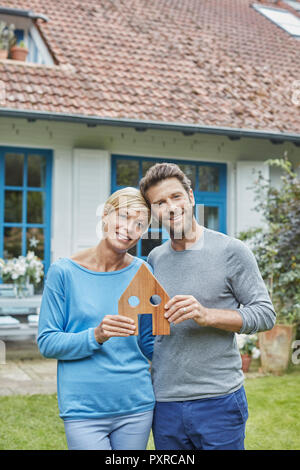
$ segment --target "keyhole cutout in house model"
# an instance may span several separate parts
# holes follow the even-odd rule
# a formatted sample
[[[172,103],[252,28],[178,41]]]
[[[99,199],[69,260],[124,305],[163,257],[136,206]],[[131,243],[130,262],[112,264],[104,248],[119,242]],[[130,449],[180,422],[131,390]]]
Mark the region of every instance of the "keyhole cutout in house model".
[[[138,335],[138,314],[152,314],[152,335],[170,335],[170,325],[168,321],[164,316],[165,311],[164,306],[170,298],[161,285],[146,266],[143,263],[129,285],[120,298],[118,304],[118,314],[128,317],[134,320],[136,328],[135,335]],[[155,304],[151,302],[151,298],[155,297]],[[156,303],[158,298],[159,295],[160,300],[159,304]]]

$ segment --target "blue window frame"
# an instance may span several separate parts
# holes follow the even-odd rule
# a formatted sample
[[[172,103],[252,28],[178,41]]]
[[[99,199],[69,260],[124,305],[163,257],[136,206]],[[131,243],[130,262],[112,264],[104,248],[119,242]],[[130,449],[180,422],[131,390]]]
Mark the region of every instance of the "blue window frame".
[[[0,257],[6,260],[21,255],[25,256],[28,251],[33,251],[43,262],[45,275],[50,265],[51,204],[52,150],[0,146]]]
[[[14,33],[16,38],[16,43],[18,44],[22,41],[24,40],[24,30],[20,29],[15,29]]]
[[[226,222],[226,194],[227,190],[226,186],[227,170],[226,164],[221,163],[201,162],[143,157],[122,155],[112,155],[111,192],[115,192],[117,190],[127,186],[133,186],[138,187],[139,182],[149,167],[158,162],[170,162],[178,164],[192,182],[196,206],[199,210],[194,212],[196,217],[203,224],[203,220],[199,217],[204,217],[204,226],[219,231],[223,233],[227,233]],[[138,242],[137,247],[132,250],[132,254],[145,259],[152,248],[164,242],[169,238],[169,234],[163,229],[150,227],[151,237],[147,236]],[[156,236],[153,232],[157,232]]]

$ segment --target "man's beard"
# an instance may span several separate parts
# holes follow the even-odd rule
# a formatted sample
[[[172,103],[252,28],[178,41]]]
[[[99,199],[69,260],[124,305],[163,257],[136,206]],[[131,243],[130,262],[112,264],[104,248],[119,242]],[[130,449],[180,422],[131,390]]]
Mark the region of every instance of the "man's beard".
[[[192,226],[193,222],[193,208],[190,210],[184,210],[183,214],[182,215],[182,223],[180,223],[176,228],[176,224],[172,226],[170,222],[168,218],[168,230],[171,238],[177,240],[181,240],[187,238],[191,233]]]

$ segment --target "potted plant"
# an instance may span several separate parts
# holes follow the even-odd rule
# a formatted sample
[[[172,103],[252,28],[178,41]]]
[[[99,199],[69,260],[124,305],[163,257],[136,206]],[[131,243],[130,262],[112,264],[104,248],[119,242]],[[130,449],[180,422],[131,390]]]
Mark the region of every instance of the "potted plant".
[[[11,46],[14,44],[15,40],[15,36],[14,32],[15,28],[14,24],[7,25],[4,21],[0,21],[0,59],[5,59],[8,57],[8,53]]]
[[[264,371],[281,374],[287,369],[292,351],[291,345],[295,337],[297,326],[300,322],[300,188],[300,181],[285,153],[284,158],[266,160],[268,164],[279,167],[283,171],[280,188],[272,187],[266,179],[260,173],[255,184],[256,199],[258,203],[255,209],[262,214],[266,223],[264,227],[254,228],[246,232],[242,232],[239,237],[243,240],[248,240],[258,263],[263,279],[264,279],[277,315],[276,324],[272,330],[259,333],[259,345],[261,353],[261,364]]]
[[[31,251],[29,251],[26,256],[27,257],[21,256],[9,260],[5,262],[3,259],[0,259],[0,274],[4,282],[13,282],[15,287],[15,295],[18,297],[23,297],[34,294],[33,286],[39,283],[43,274],[43,264],[39,258]]]
[[[240,351],[242,362],[242,368],[243,372],[248,372],[251,364],[252,358],[257,359],[260,355],[260,350],[257,348],[258,336],[256,335],[236,334],[236,338],[238,346]]]
[[[13,45],[10,49],[10,58],[14,60],[23,61],[25,61],[28,53],[28,49],[27,49],[24,41],[21,41],[17,44]]]

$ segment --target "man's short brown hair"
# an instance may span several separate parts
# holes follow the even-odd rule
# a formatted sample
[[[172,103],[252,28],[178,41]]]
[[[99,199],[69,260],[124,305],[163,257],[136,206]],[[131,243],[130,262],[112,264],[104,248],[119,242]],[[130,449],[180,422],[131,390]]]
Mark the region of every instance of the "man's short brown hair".
[[[186,191],[188,195],[192,185],[189,179],[180,168],[177,164],[173,163],[157,163],[148,169],[145,175],[140,182],[140,190],[145,200],[149,204],[146,194],[149,188],[166,179],[175,177],[179,180]]]

